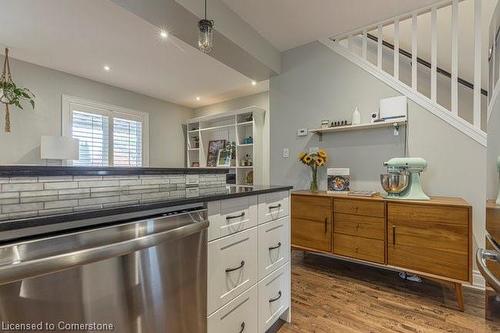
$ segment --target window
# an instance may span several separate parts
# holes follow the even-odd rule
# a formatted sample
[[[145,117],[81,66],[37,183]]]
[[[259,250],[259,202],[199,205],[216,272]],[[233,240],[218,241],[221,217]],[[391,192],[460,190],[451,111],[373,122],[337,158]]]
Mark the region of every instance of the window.
[[[80,150],[80,158],[71,164],[79,166],[106,166],[139,167],[148,165],[148,119],[147,114],[108,105],[104,105],[67,96],[63,96],[63,136],[71,136],[79,140]]]

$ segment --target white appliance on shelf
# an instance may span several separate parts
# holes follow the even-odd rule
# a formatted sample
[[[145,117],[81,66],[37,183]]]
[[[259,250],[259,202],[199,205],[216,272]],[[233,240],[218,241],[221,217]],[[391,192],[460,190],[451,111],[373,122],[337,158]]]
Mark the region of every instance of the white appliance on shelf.
[[[386,98],[380,100],[379,109],[379,119],[386,121],[390,121],[402,119],[406,119],[407,115],[407,104],[408,104],[406,96],[398,96],[396,97]]]

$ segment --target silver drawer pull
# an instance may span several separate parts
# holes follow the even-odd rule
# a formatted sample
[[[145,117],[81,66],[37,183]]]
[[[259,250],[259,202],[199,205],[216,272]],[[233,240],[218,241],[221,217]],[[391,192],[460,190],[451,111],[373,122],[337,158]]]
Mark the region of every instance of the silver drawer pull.
[[[282,293],[280,290],[278,293],[278,296],[274,298],[271,298],[269,301],[269,303],[272,303],[277,301],[281,298],[282,294]]]
[[[240,266],[239,266],[235,268],[228,268],[224,271],[227,273],[228,273],[239,270],[243,268],[245,264],[245,262],[246,261],[242,260]]]
[[[282,244],[280,243],[282,242],[278,242],[277,246],[275,246],[269,247],[269,251],[270,251],[280,248]]]
[[[245,322],[242,322],[241,324],[241,328],[239,332],[240,333],[242,333],[245,329]]]
[[[281,204],[276,204],[278,205],[270,206],[268,208],[269,210],[278,209],[276,208],[281,208]]]
[[[228,216],[227,215],[226,220],[229,220],[243,217],[245,216],[245,212],[240,213],[242,214],[232,216]]]

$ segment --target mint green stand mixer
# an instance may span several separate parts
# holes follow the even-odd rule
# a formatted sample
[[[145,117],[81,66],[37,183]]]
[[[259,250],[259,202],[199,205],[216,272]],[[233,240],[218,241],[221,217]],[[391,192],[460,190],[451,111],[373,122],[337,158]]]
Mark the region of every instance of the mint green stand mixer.
[[[427,167],[427,162],[422,158],[408,158],[393,158],[383,164],[387,167],[388,173],[380,176],[382,186],[387,193],[386,198],[390,199],[405,200],[430,200],[430,197],[425,194],[422,188],[420,173]]]

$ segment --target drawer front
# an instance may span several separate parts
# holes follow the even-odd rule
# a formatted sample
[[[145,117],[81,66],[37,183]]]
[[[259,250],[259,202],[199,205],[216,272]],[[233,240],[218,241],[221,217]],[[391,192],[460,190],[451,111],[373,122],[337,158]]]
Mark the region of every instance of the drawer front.
[[[289,192],[288,191],[284,192],[276,192],[264,194],[258,196],[258,212],[259,218],[258,223],[264,223],[269,221],[276,220],[289,215]]]
[[[259,279],[263,278],[279,267],[289,261],[290,257],[290,221],[288,216],[281,219],[263,224],[258,226],[258,263]]]
[[[340,213],[334,213],[334,232],[339,233],[373,239],[384,240],[385,238],[385,218],[367,216],[355,215]]]
[[[385,204],[383,201],[379,201],[358,199],[351,199],[335,198],[333,203],[334,207],[334,212],[348,214],[352,214],[368,216],[378,217],[385,218]]]
[[[237,333],[241,332],[246,333],[258,333],[258,313],[257,309],[258,295],[257,286],[255,285],[249,290],[245,292],[211,315],[208,319],[208,333]]]
[[[257,229],[254,228],[208,243],[208,313],[211,314],[219,308],[224,305],[249,288],[257,282]]]
[[[257,203],[257,196],[249,196],[247,197],[230,199],[212,202],[208,202],[208,213],[210,222],[208,236],[209,241],[216,239],[253,227],[257,225],[257,218],[258,214]]]
[[[382,264],[384,264],[385,260],[384,241],[341,234],[334,233],[334,252],[335,254],[372,262]]]
[[[258,283],[258,295],[259,299],[258,308],[259,318],[258,316],[259,328],[259,332],[266,332],[276,321],[285,310],[290,307],[290,263],[279,269]]]

